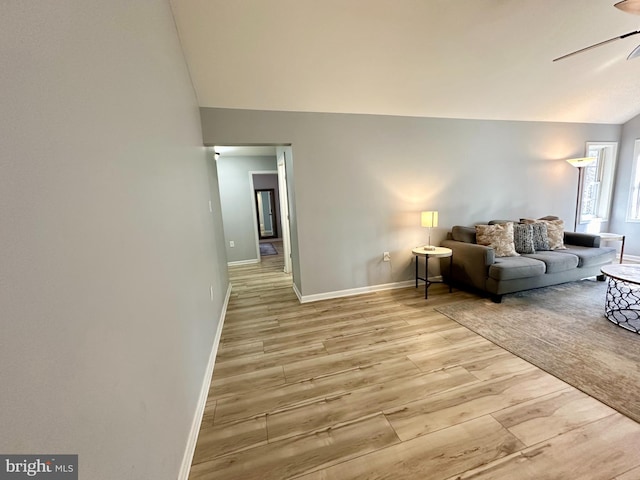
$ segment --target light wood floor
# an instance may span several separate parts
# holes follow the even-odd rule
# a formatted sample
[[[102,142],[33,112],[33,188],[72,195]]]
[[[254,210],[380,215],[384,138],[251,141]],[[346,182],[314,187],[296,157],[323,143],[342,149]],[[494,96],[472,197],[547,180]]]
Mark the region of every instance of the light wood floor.
[[[300,305],[292,290],[290,277],[282,273],[282,256],[264,257],[262,264],[230,268],[233,287],[208,400],[191,471],[190,479],[375,479],[564,479],[640,480],[640,425],[434,311],[435,306],[475,298],[469,294],[455,290],[451,295],[441,284],[432,286],[427,302],[423,297],[423,289],[403,289]]]

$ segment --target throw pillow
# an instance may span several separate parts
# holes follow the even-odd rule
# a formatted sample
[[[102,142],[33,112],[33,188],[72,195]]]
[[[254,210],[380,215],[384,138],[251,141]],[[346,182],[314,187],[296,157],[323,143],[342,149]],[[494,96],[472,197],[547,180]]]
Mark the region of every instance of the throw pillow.
[[[518,221],[516,220],[492,220],[488,222],[489,225],[500,224],[505,224],[510,222],[514,223],[514,225],[518,223]]]
[[[514,232],[514,244],[516,252],[520,254],[531,254],[535,253],[533,231],[533,224],[513,224]]]
[[[549,250],[553,250],[566,249],[563,243],[564,235],[564,225],[563,220],[559,219],[552,220],[538,219],[540,220],[525,219],[521,219],[521,222],[526,223],[542,223],[546,225],[547,229],[547,235],[549,242]]]
[[[564,237],[564,225],[563,220],[557,219],[559,220],[541,220],[541,222],[545,223],[547,227],[547,233],[549,241],[549,246],[551,250],[566,249],[563,243]]]
[[[530,224],[532,229],[534,248],[535,251],[546,251],[550,250],[549,240],[547,230],[547,224],[540,222]]]
[[[476,240],[478,244],[491,247],[495,250],[495,255],[498,257],[519,256],[515,249],[514,240],[514,230],[512,221],[505,224],[489,225],[476,225]]]

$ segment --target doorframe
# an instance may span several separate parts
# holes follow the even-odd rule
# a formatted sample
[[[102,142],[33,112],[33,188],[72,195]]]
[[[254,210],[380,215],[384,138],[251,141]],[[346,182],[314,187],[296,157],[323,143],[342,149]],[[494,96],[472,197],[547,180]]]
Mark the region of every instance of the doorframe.
[[[281,222],[280,220],[281,230],[281,236],[283,240],[284,268],[283,271],[288,274],[292,272],[291,246],[290,229],[288,187],[288,182],[286,170],[286,151],[282,150],[281,155],[277,156],[278,182],[279,190],[280,210]]]
[[[249,186],[253,217],[253,221],[254,237],[256,249],[256,255],[258,262],[262,262],[259,245],[260,245],[259,238],[259,234],[257,222],[255,220],[257,217],[257,211],[255,197],[254,199],[255,193],[253,175],[269,175],[278,174],[277,170],[273,171],[270,170],[266,171],[248,171],[249,179]]]

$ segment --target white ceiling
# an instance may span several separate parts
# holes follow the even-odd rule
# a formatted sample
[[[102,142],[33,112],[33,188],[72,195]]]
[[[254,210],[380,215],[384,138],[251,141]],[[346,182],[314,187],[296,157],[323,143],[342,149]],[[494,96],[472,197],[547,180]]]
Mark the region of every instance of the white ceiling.
[[[640,18],[612,7],[616,0],[170,0],[200,106],[249,109],[380,114],[459,118],[609,123],[623,123],[640,113],[640,58],[626,62],[626,57],[640,42],[640,34],[553,64],[552,59],[591,44],[639,29]]]

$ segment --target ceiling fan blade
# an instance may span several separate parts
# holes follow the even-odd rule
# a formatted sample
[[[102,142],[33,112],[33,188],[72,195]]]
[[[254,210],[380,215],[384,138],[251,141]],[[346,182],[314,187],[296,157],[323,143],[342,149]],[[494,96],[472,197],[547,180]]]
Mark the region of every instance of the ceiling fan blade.
[[[619,9],[627,13],[635,14],[640,16],[640,0],[623,0],[613,5]]]
[[[632,32],[603,41],[581,49],[562,56],[554,59],[553,58],[553,62],[559,61],[572,56],[586,51],[606,44],[638,34],[640,34],[640,30]]]

